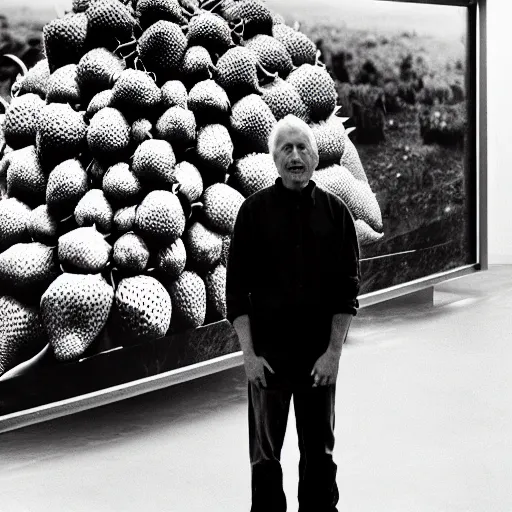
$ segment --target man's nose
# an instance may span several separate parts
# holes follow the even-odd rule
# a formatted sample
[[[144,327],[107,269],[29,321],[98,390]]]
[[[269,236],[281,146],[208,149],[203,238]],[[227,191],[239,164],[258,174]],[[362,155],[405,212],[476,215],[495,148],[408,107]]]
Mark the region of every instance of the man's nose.
[[[291,158],[295,160],[298,159],[300,160],[300,154],[298,148],[294,146],[292,150]]]

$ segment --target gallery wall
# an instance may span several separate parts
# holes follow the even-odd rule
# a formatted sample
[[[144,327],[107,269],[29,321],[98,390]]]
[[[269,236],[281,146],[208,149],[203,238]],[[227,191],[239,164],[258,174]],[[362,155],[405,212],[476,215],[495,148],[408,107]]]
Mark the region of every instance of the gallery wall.
[[[510,52],[510,17],[512,13],[512,5],[506,0],[490,0],[487,7],[488,59],[488,196],[489,264],[512,264],[512,204],[511,200],[512,188],[512,138],[510,122],[512,115],[512,96],[510,89],[512,74],[508,64]]]

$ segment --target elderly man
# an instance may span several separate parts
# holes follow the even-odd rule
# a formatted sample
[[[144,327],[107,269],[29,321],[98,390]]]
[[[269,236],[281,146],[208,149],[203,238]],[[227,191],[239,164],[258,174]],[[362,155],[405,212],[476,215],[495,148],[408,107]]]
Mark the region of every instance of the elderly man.
[[[277,123],[270,137],[269,148],[280,176],[274,184],[248,197],[239,210],[231,243],[227,269],[227,297],[228,319],[232,322],[240,340],[248,381],[249,435],[252,487],[252,512],[284,512],[286,508],[280,460],[291,398],[293,398],[300,453],[298,494],[299,512],[335,512],[338,495],[336,480],[337,467],[333,460],[335,387],[341,351],[352,317],[357,311],[360,276],[358,243],[352,216],[344,203],[333,195],[318,188],[311,179],[318,162],[317,145],[310,126],[290,114]]]

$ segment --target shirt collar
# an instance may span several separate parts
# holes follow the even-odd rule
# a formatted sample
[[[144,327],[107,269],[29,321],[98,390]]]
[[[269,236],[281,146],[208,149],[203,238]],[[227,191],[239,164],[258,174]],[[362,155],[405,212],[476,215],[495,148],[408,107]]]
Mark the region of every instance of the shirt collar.
[[[295,199],[306,200],[310,201],[312,205],[315,205],[316,193],[316,185],[314,181],[310,179],[307,186],[302,189],[303,190],[297,191],[291,190],[284,186],[281,176],[275,179],[275,187],[279,195],[288,199]]]

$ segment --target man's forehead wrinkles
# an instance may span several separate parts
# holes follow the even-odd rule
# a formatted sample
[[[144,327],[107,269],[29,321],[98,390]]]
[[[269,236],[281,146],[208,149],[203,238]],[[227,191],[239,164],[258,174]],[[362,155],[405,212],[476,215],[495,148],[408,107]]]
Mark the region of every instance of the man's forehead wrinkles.
[[[307,135],[304,131],[296,129],[292,130],[284,128],[284,129],[278,132],[276,139],[277,142],[276,147],[282,147],[287,144],[304,144],[309,145],[309,139]]]

